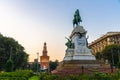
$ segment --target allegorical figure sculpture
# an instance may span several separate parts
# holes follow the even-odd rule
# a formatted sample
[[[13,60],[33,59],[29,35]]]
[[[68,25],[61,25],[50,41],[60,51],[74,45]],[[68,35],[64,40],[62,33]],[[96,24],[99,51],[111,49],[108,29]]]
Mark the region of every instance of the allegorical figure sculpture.
[[[73,22],[73,26],[75,26],[76,24],[76,26],[80,25],[80,22],[82,22],[79,12],[78,8],[75,12]]]
[[[74,43],[72,43],[72,40],[71,40],[66,37],[65,37],[68,41],[66,44],[67,47],[70,48],[74,48]]]

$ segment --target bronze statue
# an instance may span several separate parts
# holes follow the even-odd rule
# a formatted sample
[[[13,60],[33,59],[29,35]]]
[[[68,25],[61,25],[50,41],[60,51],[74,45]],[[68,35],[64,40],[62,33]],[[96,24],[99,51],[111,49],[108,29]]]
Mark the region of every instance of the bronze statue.
[[[74,48],[74,43],[72,43],[72,40],[71,40],[66,37],[65,37],[68,41],[66,44],[67,47],[70,48]]]
[[[79,14],[79,10],[77,9],[75,12],[73,21],[73,25],[74,27],[76,23],[76,26],[80,25],[80,22],[82,22],[81,18]]]

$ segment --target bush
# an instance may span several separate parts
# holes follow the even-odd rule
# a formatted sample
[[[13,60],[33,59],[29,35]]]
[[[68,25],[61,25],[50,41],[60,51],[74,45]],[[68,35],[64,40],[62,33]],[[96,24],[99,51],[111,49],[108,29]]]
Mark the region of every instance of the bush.
[[[9,79],[14,80],[28,80],[29,77],[33,76],[33,72],[30,70],[18,70],[14,72],[8,72],[0,73],[0,80],[3,78],[5,78],[2,80],[6,79],[7,80],[7,79],[11,80]]]
[[[43,72],[39,74],[39,80],[58,80],[58,76],[45,73],[43,73]]]
[[[96,73],[94,76],[95,79],[100,80],[118,80],[118,78],[117,77],[112,75],[113,74],[103,73]]]
[[[103,73],[98,72],[96,73],[91,75],[87,74],[79,75],[58,75],[60,76],[48,74],[44,73],[42,73],[39,75],[40,79],[38,80],[119,80],[120,78],[120,72],[114,73],[115,74]]]

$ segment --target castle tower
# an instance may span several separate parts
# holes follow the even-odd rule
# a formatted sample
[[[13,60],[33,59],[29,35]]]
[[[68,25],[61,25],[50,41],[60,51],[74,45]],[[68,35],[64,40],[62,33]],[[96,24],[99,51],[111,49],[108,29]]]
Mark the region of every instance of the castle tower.
[[[46,42],[45,42],[43,47],[42,56],[40,56],[40,60],[41,70],[44,70],[49,69],[49,56],[47,56],[47,49]]]

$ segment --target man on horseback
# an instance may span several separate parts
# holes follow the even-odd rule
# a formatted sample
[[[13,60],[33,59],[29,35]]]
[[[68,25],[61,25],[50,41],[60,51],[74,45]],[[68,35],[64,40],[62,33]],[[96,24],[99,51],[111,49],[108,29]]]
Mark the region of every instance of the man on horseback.
[[[73,21],[73,25],[74,27],[76,23],[76,26],[80,25],[80,22],[82,22],[81,18],[79,14],[79,10],[77,9],[75,12]]]

